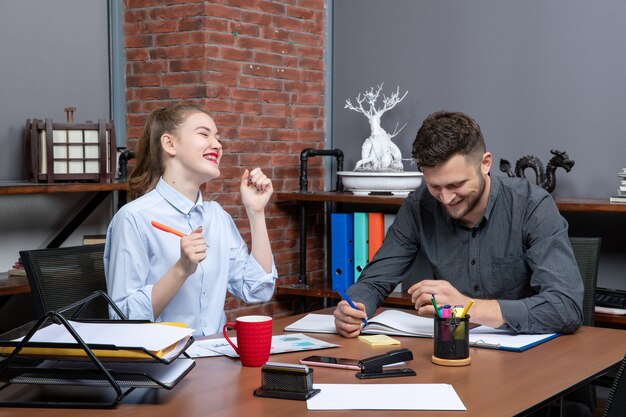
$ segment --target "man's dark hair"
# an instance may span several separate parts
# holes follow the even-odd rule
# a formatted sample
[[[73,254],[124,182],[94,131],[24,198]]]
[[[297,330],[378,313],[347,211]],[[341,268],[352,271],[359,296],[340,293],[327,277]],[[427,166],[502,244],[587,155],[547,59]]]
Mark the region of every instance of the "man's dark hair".
[[[413,156],[419,167],[434,167],[444,163],[457,154],[469,157],[474,156],[478,157],[483,155],[485,151],[485,143],[479,126],[472,118],[461,112],[451,112],[443,110],[429,115],[424,121],[417,133],[413,146]]]

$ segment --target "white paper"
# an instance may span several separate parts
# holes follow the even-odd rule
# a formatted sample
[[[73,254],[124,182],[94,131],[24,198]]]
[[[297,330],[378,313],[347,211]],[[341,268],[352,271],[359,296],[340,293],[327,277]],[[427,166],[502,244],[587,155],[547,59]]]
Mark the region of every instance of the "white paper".
[[[194,329],[155,323],[85,323],[69,321],[70,324],[86,344],[97,344],[112,345],[123,348],[138,347],[154,352],[164,349],[193,334]],[[33,342],[64,343],[77,343],[74,338],[62,324],[52,324],[37,331],[29,341]]]
[[[324,333],[336,333],[335,323],[333,315],[327,315],[310,313],[293,323],[284,328],[285,331],[309,332]]]
[[[314,388],[318,388],[322,391],[307,400],[307,410],[462,410],[467,410],[451,384],[314,384]]]
[[[310,337],[299,333],[295,334],[276,335],[272,337],[270,354],[274,354],[299,351],[303,351],[330,348],[340,346]],[[194,356],[190,354],[190,356],[195,357],[224,355],[235,358],[240,357],[224,337],[217,339],[212,339],[196,341],[192,346],[199,345],[204,349],[217,353],[214,355],[202,355]],[[231,341],[237,346],[237,338],[232,336]],[[185,352],[189,353],[189,349]]]
[[[498,348],[506,347],[512,349],[519,349],[539,342],[554,335],[555,334],[527,334],[517,333],[505,330],[497,329],[486,326],[479,326],[469,331],[469,339],[470,345]]]
[[[369,321],[369,325],[364,327],[361,333],[366,334],[382,334],[404,336],[433,337],[434,331],[434,323],[432,318],[423,317],[399,310],[386,310],[375,316]]]

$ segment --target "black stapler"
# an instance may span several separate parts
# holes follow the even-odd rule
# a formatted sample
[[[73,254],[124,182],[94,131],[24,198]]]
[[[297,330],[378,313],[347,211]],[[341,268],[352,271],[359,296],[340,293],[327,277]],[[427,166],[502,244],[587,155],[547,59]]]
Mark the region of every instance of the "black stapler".
[[[360,366],[361,370],[360,372],[356,373],[356,377],[360,379],[379,378],[409,376],[414,376],[417,374],[413,370],[408,368],[394,369],[389,369],[383,370],[383,366],[386,365],[413,360],[412,352],[408,349],[402,347],[401,349],[393,350],[380,355],[375,356],[359,361],[358,365]]]

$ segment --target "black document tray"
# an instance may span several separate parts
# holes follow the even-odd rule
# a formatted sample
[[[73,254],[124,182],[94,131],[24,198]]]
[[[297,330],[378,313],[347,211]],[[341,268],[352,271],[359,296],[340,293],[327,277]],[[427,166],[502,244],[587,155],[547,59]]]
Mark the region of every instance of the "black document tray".
[[[57,311],[49,312],[35,322],[17,328],[0,336],[0,345],[10,352],[4,361],[0,359],[0,407],[76,407],[103,408],[114,407],[136,388],[159,388],[172,389],[195,366],[195,362],[183,352],[193,343],[193,337],[189,337],[184,344],[180,345],[175,357],[161,358],[144,348],[119,347],[108,345],[87,345],[76,332],[62,313],[79,306],[79,312],[83,305],[100,296],[104,296],[112,307],[120,317],[125,317],[105,293],[97,292],[85,299]],[[36,331],[53,322],[63,325],[76,340],[75,344],[36,343],[29,341]],[[65,348],[85,351],[83,356],[67,356],[36,354],[23,354],[22,350],[32,348],[45,349],[41,352],[52,352],[56,349]],[[93,395],[81,396],[69,395],[69,399],[57,400],[58,396],[68,397],[60,386],[72,386],[72,395],[79,386],[82,390],[110,388],[108,395],[98,392]],[[138,359],[109,358],[107,352],[121,351],[141,353],[144,358]],[[33,386],[39,386],[39,391],[46,391],[45,395],[35,395]],[[90,322],[113,322],[110,320],[89,320]],[[132,322],[137,323],[137,321],[122,320],[115,323]],[[16,342],[11,340],[23,336],[23,340]],[[180,354],[186,357],[177,359]]]

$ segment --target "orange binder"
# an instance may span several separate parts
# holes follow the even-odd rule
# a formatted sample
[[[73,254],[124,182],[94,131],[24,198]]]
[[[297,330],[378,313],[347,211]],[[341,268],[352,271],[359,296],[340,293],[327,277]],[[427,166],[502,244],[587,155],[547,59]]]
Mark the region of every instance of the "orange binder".
[[[369,239],[368,248],[368,260],[370,261],[373,259],[374,255],[381,246],[384,239],[385,230],[384,225],[384,213],[368,213],[368,241]]]

